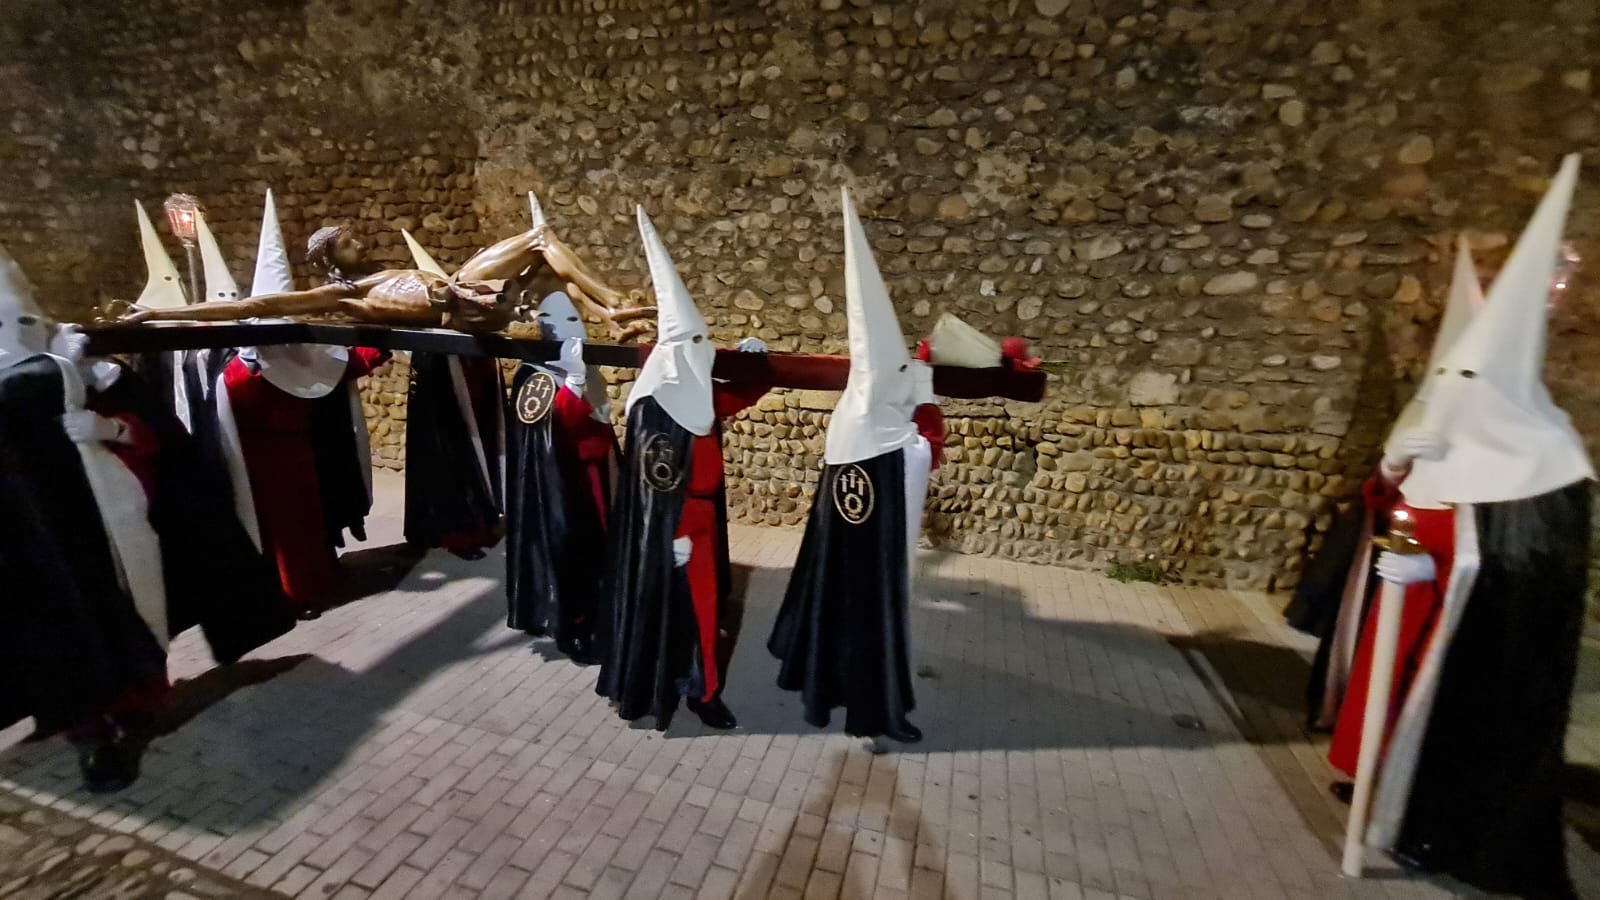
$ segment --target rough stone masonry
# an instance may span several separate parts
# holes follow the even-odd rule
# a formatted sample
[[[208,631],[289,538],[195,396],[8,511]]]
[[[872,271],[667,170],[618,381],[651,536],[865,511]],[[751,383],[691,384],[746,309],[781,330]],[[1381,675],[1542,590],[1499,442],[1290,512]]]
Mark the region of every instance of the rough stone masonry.
[[[1570,233],[1591,264],[1553,320],[1551,384],[1590,439],[1600,438],[1600,395],[1582,390],[1596,358],[1600,216],[1595,5],[1581,0],[1522,5],[1473,0],[930,0],[921,3],[860,0],[286,0],[255,4],[193,0],[17,2],[1,28],[0,236],[64,315],[137,292],[141,277],[130,201],[154,207],[173,189],[200,195],[241,280],[249,276],[262,191],[272,185],[292,244],[327,222],[354,222],[384,260],[406,260],[398,229],[407,226],[448,265],[525,225],[523,191],[537,188],[563,237],[623,287],[646,281],[630,210],[649,208],[720,341],[756,333],[778,350],[844,350],[838,184],[854,190],[908,334],[921,336],[947,310],[998,336],[1025,335],[1054,371],[1045,404],[947,404],[951,453],[933,485],[926,532],[936,546],[1079,567],[1152,559],[1185,581],[1288,588],[1336,502],[1354,493],[1432,341],[1455,232],[1469,229],[1490,273],[1564,151],[1591,153]],[[727,430],[734,516],[777,525],[800,522],[818,472],[830,397],[777,392]],[[397,366],[371,380],[366,399],[381,463],[401,464],[405,370]]]

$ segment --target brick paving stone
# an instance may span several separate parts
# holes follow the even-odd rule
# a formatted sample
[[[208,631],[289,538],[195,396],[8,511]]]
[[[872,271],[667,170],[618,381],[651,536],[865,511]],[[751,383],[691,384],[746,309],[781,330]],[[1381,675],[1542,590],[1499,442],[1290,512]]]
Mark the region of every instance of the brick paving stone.
[[[1337,873],[1344,810],[1327,793],[1326,739],[1303,734],[1298,706],[1307,646],[1274,619],[1272,599],[1192,587],[1113,584],[1094,575],[945,553],[920,553],[911,628],[923,744],[875,756],[835,727],[818,731],[801,722],[798,698],[775,690],[773,662],[763,646],[799,540],[797,531],[733,527],[733,562],[750,575],[742,639],[729,673],[727,698],[744,727],[715,733],[684,712],[666,734],[620,722],[593,689],[596,674],[503,627],[502,553],[475,563],[429,553],[390,589],[341,606],[255,653],[247,665],[283,665],[273,677],[235,689],[153,746],[139,783],[119,796],[82,795],[71,756],[59,743],[19,744],[24,728],[0,730],[0,789],[123,834],[141,836],[228,876],[323,900],[341,897],[741,897],[1019,898],[1380,897],[1432,899],[1452,895],[1448,886],[1384,870],[1382,880],[1346,882]],[[1600,646],[1586,644],[1569,756],[1582,765],[1600,761]],[[399,539],[397,481],[381,472],[370,549]],[[173,642],[170,669],[180,684],[213,668],[201,636],[187,633]],[[1571,840],[1580,886],[1600,897],[1600,855]],[[1196,717],[1204,730],[1182,729],[1173,716]]]

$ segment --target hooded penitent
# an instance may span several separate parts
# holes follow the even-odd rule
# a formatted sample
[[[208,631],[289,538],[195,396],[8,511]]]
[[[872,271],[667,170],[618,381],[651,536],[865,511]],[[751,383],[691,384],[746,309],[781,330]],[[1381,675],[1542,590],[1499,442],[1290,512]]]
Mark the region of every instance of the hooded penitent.
[[[915,741],[921,736],[905,717],[914,708],[907,630],[911,561],[932,459],[931,448],[914,421],[919,399],[931,401],[931,387],[919,391],[918,380],[928,371],[911,360],[885,286],[848,193],[842,196],[846,246],[845,280],[850,361],[848,382],[828,427],[824,468],[793,574],[768,647],[780,661],[779,687],[802,692],[807,722],[826,727],[833,707],[845,706],[847,733]]]
[[[523,363],[513,382],[507,454],[507,572],[508,626],[531,633],[550,632],[564,651],[579,661],[592,661],[596,602],[605,565],[606,525],[617,459],[616,438],[604,409],[605,386],[598,370],[570,358],[549,363]],[[538,305],[546,338],[567,346],[586,337],[580,314],[565,293],[553,292]]]
[[[359,538],[370,501],[370,456],[354,381],[375,367],[382,356],[375,351],[300,345],[285,347],[244,348],[222,371],[215,391],[222,443],[235,484],[241,519],[254,520],[260,546],[276,563],[285,596],[304,613],[326,602],[337,580],[334,550],[347,527]],[[270,192],[265,203],[252,290],[253,296],[291,289],[289,263]],[[243,507],[246,496],[254,510]]]
[[[419,547],[441,546],[465,558],[477,558],[497,542],[506,465],[505,448],[504,387],[497,361],[418,352],[412,354],[406,437],[405,535],[408,542]],[[443,267],[407,233],[403,233],[417,269],[444,276]]]
[[[183,307],[188,301],[178,271],[163,245],[143,206],[136,199],[135,204],[137,225],[147,274],[146,284],[136,303],[141,307],[151,309],[174,309]],[[140,356],[138,366],[158,388],[162,401],[175,412],[187,428],[192,416],[189,385],[186,381],[186,360],[205,356],[210,351],[177,351],[170,353],[151,353]]]
[[[141,307],[151,309],[183,308],[186,301],[178,270],[162,244],[152,223],[141,204],[135,201],[136,212],[142,250],[147,273],[147,282],[136,303]]]
[[[1577,177],[1577,158],[1568,157],[1491,289],[1483,309],[1438,360],[1418,428],[1438,436],[1443,450],[1435,459],[1416,459],[1398,489],[1408,502],[1415,496],[1453,508],[1452,527],[1441,536],[1425,536],[1419,516],[1417,536],[1438,566],[1436,622],[1417,660],[1381,765],[1367,842],[1483,889],[1532,897],[1570,897],[1561,821],[1562,753],[1576,667],[1589,548],[1591,465],[1566,417],[1551,401],[1542,381],[1548,291]],[[1408,611],[1414,594],[1425,582],[1406,587]]]
[[[350,353],[345,347],[313,344],[295,344],[242,349],[241,354],[248,360],[256,360],[263,376],[276,387],[296,397],[315,399],[326,396],[345,383],[344,377]],[[294,291],[291,269],[271,189],[266,194],[250,297]],[[208,297],[218,299],[208,288]]]
[[[629,416],[640,401],[650,398],[679,425],[696,437],[710,434],[715,418],[712,391],[712,373],[715,351],[706,326],[652,223],[641,207],[638,211],[638,222],[656,295],[658,323],[657,341],[629,393],[626,406]]]
[[[372,504],[371,449],[355,371],[367,371],[381,355],[367,348],[357,350],[335,345],[298,344],[245,349],[242,353],[266,381],[288,395],[312,401],[312,438],[326,528],[335,545],[342,546],[345,530],[364,540],[364,519]],[[294,291],[289,259],[270,188],[266,194],[251,296]]]
[[[1366,599],[1372,588],[1369,577],[1374,559],[1372,537],[1387,530],[1391,504],[1375,502],[1382,484],[1374,475],[1355,504],[1336,521],[1317,556],[1310,561],[1285,615],[1292,627],[1321,638],[1307,693],[1308,721],[1315,728],[1331,728],[1344,697],[1358,637],[1365,621]],[[1390,441],[1402,437],[1420,422],[1439,361],[1483,305],[1483,292],[1464,236],[1460,238],[1446,305],[1421,384],[1390,430]],[[1418,507],[1436,508],[1440,504],[1417,496],[1409,499]]]
[[[659,343],[653,348],[627,401],[627,447],[608,526],[608,565],[597,626],[597,644],[603,664],[596,691],[618,703],[619,714],[626,720],[654,714],[658,728],[666,728],[682,695],[706,724],[716,728],[734,727],[734,718],[720,700],[737,631],[738,612],[731,593],[726,534],[726,509],[718,417],[732,414],[756,401],[767,390],[765,385],[713,385],[712,370],[715,354],[706,328],[653,225],[641,207],[638,220],[657,300]]]
[[[8,625],[0,631],[0,723],[32,715],[41,731],[54,732],[99,712],[131,686],[164,679],[164,649],[167,639],[165,594],[156,539],[148,523],[146,498],[135,476],[98,440],[75,445],[61,426],[62,414],[83,409],[87,391],[73,362],[43,353],[49,342],[48,328],[19,266],[0,249],[0,521],[5,522],[5,538],[0,543],[0,609]]]
[[[1445,357],[1486,302],[1466,238],[1463,234],[1458,237],[1456,256],[1446,304],[1424,374],[1416,392],[1404,408],[1391,429],[1391,438],[1421,424],[1424,410]]]
[[[1559,254],[1566,217],[1577,182],[1579,157],[1569,155],[1491,289],[1484,310],[1435,366],[1420,428],[1443,435],[1451,450],[1437,461],[1419,460],[1406,480],[1405,492],[1419,491],[1446,503],[1483,503],[1532,497],[1595,475],[1582,441],[1565,413],[1554,405],[1542,380],[1549,289]]]
[[[202,261],[205,296],[205,301],[231,301],[239,299],[239,290],[222,254],[220,247],[209,227],[203,212],[196,211],[195,216],[196,241],[199,247]]]

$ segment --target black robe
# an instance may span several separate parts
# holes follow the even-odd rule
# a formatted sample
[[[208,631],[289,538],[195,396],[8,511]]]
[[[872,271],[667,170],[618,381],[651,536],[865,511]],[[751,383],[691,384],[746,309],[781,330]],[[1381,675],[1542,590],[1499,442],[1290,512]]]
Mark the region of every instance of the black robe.
[[[1324,539],[1322,547],[1306,566],[1291,603],[1284,610],[1285,620],[1290,626],[1319,640],[1306,690],[1306,725],[1312,730],[1326,730],[1317,724],[1323,705],[1337,624],[1352,565],[1362,549],[1362,536],[1371,513],[1367,508],[1364,497],[1358,494],[1352,506],[1336,519]],[[1364,622],[1372,598],[1376,596],[1379,580],[1374,572],[1368,575],[1368,583],[1360,595],[1364,605],[1359,621]],[[1372,521],[1374,536],[1387,534],[1388,521]]]
[[[446,536],[488,534],[499,522],[501,503],[498,466],[499,438],[494,424],[504,402],[496,370],[496,397],[472,397],[478,433],[490,474],[485,481],[469,428],[458,401],[447,355],[413,352],[407,410],[404,532],[407,542],[420,547],[437,547]]]
[[[216,661],[228,664],[293,628],[296,618],[282,594],[276,568],[256,547],[236,515],[225,475],[207,467],[200,444],[163,404],[159,393],[136,375],[126,372],[99,397],[107,411],[132,413],[155,432],[157,443],[149,520],[160,541],[170,637],[200,625]]]
[[[622,467],[611,511],[606,569],[597,618],[596,645],[601,664],[596,692],[617,703],[620,716],[628,721],[653,714],[658,728],[666,729],[685,688],[693,680],[697,642],[696,622],[687,576],[674,562],[673,543],[678,530],[690,474],[693,435],[668,415],[652,397],[638,401],[629,413]]]
[[[554,395],[562,389],[564,375],[535,364],[523,364],[514,378],[506,421],[507,463],[506,510],[508,627],[528,632],[549,630],[558,641],[591,640],[595,627],[596,606],[606,559],[606,534],[601,511],[595,505],[584,462],[558,439]],[[517,400],[531,379],[542,389],[528,409],[520,409]]]
[[[833,707],[846,707],[845,732],[858,736],[878,736],[901,724],[915,707],[908,646],[909,571],[904,450],[896,450],[858,463],[826,466],[813,501],[802,544],[768,647],[780,663],[778,687],[802,693],[807,723],[827,727]]]
[[[165,676],[165,654],[118,580],[116,563],[78,452],[58,422],[64,411],[64,382],[57,359],[38,355],[0,369],[0,521],[5,524],[0,546],[0,612],[6,624],[0,631],[0,726],[31,715],[40,731],[56,732],[98,712],[130,686],[145,684]]]
[[[187,402],[188,431],[193,437],[209,485],[222,492],[222,497],[232,502],[232,483],[228,476],[227,455],[223,445],[220,420],[217,411],[218,381],[223,371],[237,354],[237,350],[229,348],[214,348],[201,357],[198,351],[181,351],[184,360],[182,371]],[[145,377],[140,393],[161,401],[161,390]],[[167,403],[162,407],[170,411],[173,404]]]
[[[311,401],[311,444],[326,532],[335,547],[343,547],[346,529],[358,541],[367,540],[363,522],[372,507],[367,468],[371,461],[363,457],[356,436],[349,384],[343,381],[327,394]]]
[[[1532,499],[1474,506],[1481,563],[1454,636],[1448,647],[1396,847],[1402,855],[1485,890],[1534,898],[1574,897],[1567,869],[1561,819],[1563,754],[1581,638],[1591,529],[1591,483],[1582,481]]]

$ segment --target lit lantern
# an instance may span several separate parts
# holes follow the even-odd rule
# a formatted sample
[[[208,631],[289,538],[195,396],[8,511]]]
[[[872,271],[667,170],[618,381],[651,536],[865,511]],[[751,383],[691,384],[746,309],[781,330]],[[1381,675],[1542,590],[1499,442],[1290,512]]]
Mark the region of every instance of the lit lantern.
[[[194,196],[182,193],[175,193],[166,199],[164,206],[171,232],[187,247],[192,247],[196,239],[196,217],[202,210],[198,201]]]
[[[184,248],[189,278],[189,302],[194,304],[201,297],[198,270],[195,259],[197,218],[204,210],[195,196],[182,193],[174,193],[167,198],[163,205],[171,231],[180,241]]]

